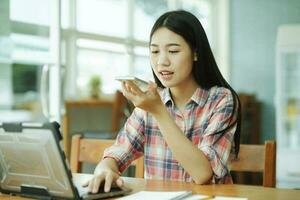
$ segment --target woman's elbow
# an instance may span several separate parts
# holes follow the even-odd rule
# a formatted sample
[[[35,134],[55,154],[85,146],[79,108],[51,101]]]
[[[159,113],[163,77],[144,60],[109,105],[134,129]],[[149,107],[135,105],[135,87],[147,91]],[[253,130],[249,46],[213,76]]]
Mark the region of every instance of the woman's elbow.
[[[202,174],[202,175],[195,178],[192,180],[197,184],[201,185],[205,184],[209,184],[211,181],[212,177],[212,173],[204,173],[206,174]]]

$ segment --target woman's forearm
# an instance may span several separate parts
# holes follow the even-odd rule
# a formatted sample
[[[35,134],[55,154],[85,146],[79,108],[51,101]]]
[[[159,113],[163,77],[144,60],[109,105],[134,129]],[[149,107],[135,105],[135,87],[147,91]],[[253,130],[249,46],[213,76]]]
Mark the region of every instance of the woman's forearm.
[[[156,120],[162,134],[173,154],[176,159],[190,175],[194,181],[198,184],[205,184],[211,179],[212,175],[212,170],[210,164],[208,160],[202,151],[197,148],[185,135],[170,116],[165,107],[163,107],[160,111],[156,113],[151,113]]]

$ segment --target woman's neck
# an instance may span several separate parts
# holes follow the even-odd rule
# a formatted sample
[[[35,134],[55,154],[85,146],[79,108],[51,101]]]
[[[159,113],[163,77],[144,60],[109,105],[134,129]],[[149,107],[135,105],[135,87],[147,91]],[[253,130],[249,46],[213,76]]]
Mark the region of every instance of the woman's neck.
[[[171,91],[172,98],[176,106],[182,111],[183,111],[185,106],[188,102],[190,98],[191,98],[195,91],[199,86],[198,85],[195,81],[192,81],[187,84],[182,85],[170,88],[170,93]]]

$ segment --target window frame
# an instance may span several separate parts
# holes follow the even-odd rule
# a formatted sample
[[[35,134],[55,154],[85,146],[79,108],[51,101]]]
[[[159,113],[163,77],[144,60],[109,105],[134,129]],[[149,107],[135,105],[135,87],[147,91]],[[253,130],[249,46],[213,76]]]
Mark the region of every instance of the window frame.
[[[65,8],[62,14],[66,19],[61,19],[65,22],[64,26],[60,25],[61,29],[61,39],[64,45],[62,53],[63,54],[62,59],[64,61],[63,65],[67,68],[65,69],[64,96],[67,97],[76,97],[78,89],[76,81],[78,74],[78,69],[77,56],[79,47],[76,45],[77,39],[88,39],[125,45],[128,58],[129,74],[137,70],[134,69],[135,57],[136,55],[134,51],[135,47],[141,47],[148,48],[148,41],[142,41],[134,38],[134,18],[135,0],[127,0],[128,12],[128,32],[127,37],[119,37],[101,34],[85,32],[77,30],[76,26],[77,14],[77,0],[60,0],[60,6]],[[210,28],[212,43],[211,41],[212,48],[215,53],[217,60],[220,60],[219,57],[228,57],[228,53],[224,54],[228,50],[227,45],[224,49],[224,36],[222,39],[219,35],[214,34],[216,30],[220,30],[219,26],[223,23],[218,23],[221,18],[214,17],[219,10],[221,4],[219,0],[202,0],[210,3],[212,9],[209,24],[212,24]],[[181,0],[168,0],[168,10],[174,10],[182,8]],[[39,25],[31,25],[29,23],[25,31],[31,30],[29,27],[34,27],[43,28],[47,33],[48,27]],[[221,46],[223,49],[219,50]],[[228,4],[228,0],[224,0],[226,1]],[[22,33],[22,30],[18,31]]]
[[[74,38],[74,40],[69,42],[76,42],[77,39],[87,39],[96,40],[115,43],[125,45],[127,50],[126,54],[128,55],[128,62],[129,70],[128,68],[129,73],[133,73],[135,71],[134,66],[135,58],[134,47],[144,47],[148,48],[148,41],[144,41],[138,40],[134,38],[134,13],[135,5],[134,7],[135,0],[127,0],[128,12],[128,32],[127,37],[118,37],[100,34],[94,33],[83,32],[76,29],[76,1],[69,0],[70,5],[69,16],[70,21],[69,28],[63,30],[63,38]],[[68,91],[73,91],[73,94],[68,94],[71,96],[75,96],[77,89],[76,78],[78,74],[78,69],[77,64],[75,59],[78,48],[76,45],[68,44],[72,46],[77,49],[71,53],[65,53],[70,56],[66,59],[68,63],[73,63],[73,66],[71,68],[69,64],[65,65],[70,67],[68,70],[73,77],[70,77],[69,81],[68,88],[72,88]],[[181,7],[180,0],[168,0],[168,9],[171,10],[180,9]],[[203,0],[209,2],[211,1]]]

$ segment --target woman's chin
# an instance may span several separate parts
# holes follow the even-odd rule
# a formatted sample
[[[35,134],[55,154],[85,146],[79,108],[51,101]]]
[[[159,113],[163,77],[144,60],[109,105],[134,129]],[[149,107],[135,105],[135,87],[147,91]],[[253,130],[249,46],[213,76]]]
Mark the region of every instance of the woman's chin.
[[[161,81],[162,85],[165,87],[169,88],[174,87],[174,83],[168,81],[168,82],[165,81]]]

